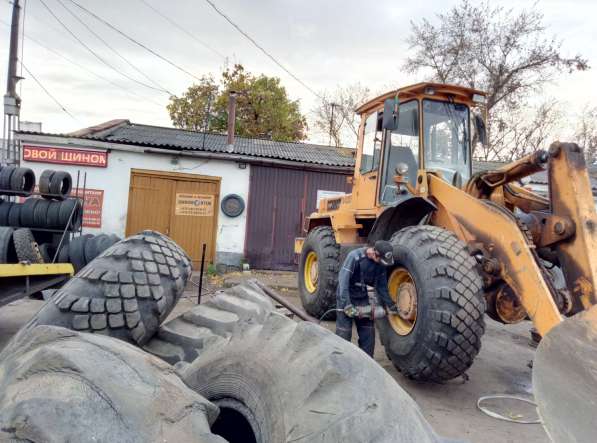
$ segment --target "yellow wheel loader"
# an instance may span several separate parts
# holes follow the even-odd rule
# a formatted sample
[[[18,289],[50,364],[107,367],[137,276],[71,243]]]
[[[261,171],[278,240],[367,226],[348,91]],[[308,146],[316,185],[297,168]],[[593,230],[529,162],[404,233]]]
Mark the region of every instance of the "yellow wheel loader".
[[[583,151],[575,144],[555,143],[546,151],[539,151],[495,170],[472,174],[472,147],[477,143],[486,143],[484,92],[459,86],[431,83],[418,83],[380,96],[356,109],[361,119],[351,194],[321,200],[317,211],[305,220],[305,237],[295,239],[295,252],[299,254],[299,288],[303,306],[309,314],[319,317],[335,305],[338,271],[347,252],[380,239],[389,240],[394,246],[395,266],[388,269],[389,291],[400,313],[376,320],[380,338],[394,365],[407,377],[419,380],[444,381],[461,375],[470,367],[480,348],[485,327],[484,314],[502,323],[516,323],[530,318],[540,335],[544,336],[567,317],[592,308],[597,299],[597,218]],[[521,184],[524,178],[540,171],[547,171],[550,192],[546,196],[534,193]]]

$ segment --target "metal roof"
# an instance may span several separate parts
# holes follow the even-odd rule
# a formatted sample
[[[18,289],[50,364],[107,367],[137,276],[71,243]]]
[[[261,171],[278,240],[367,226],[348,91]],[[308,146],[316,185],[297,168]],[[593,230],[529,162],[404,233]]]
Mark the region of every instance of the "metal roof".
[[[275,159],[338,167],[354,167],[354,150],[307,143],[285,142],[235,136],[234,147],[228,147],[226,134],[205,133],[173,128],[154,126],[132,123],[126,120],[115,120],[106,124],[85,129],[69,134],[43,134],[25,131],[20,131],[21,134],[31,134],[70,137],[113,143],[125,144],[183,151],[202,151],[216,153],[221,153],[223,157],[227,155],[242,155],[251,157]]]

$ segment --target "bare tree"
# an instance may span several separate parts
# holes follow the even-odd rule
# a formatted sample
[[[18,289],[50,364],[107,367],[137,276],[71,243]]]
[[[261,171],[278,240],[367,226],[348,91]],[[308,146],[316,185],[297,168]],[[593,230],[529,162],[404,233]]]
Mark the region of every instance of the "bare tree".
[[[487,110],[491,116],[489,122],[490,143],[497,139],[514,141],[519,140],[520,128],[510,128],[511,115],[501,116],[504,111],[509,112],[513,107],[520,110],[529,96],[563,71],[570,72],[589,69],[587,61],[579,55],[568,58],[562,55],[561,42],[555,37],[548,37],[543,22],[543,16],[535,5],[529,10],[514,11],[486,2],[474,4],[468,0],[463,0],[445,14],[437,14],[435,24],[424,18],[419,23],[411,22],[411,33],[407,40],[414,54],[406,60],[404,68],[411,73],[423,71],[430,74],[432,79],[444,83],[456,83],[487,91]],[[505,153],[500,146],[492,151],[500,158]],[[526,132],[541,132],[545,128],[527,128]],[[546,107],[537,112],[546,112]],[[519,148],[512,146],[514,152]],[[515,137],[512,132],[519,133]],[[497,155],[496,150],[503,154]]]
[[[550,138],[558,127],[563,117],[559,103],[554,100],[547,100],[535,107],[527,104],[518,102],[510,103],[506,101],[495,107],[489,118],[489,125],[494,128],[492,140],[488,146],[479,148],[476,153],[477,157],[483,160],[495,160],[510,161],[514,160],[539,149],[545,149],[550,142]]]
[[[597,106],[591,108],[587,105],[582,111],[579,117],[574,136],[577,143],[584,148],[585,156],[589,165],[597,164]]]
[[[351,147],[355,145],[356,138],[358,134],[359,121],[354,111],[357,107],[366,102],[370,95],[370,90],[358,83],[343,87],[338,87],[332,92],[327,91],[321,94],[321,99],[313,111],[313,126],[323,135],[329,136],[329,140],[335,147],[344,146]]]

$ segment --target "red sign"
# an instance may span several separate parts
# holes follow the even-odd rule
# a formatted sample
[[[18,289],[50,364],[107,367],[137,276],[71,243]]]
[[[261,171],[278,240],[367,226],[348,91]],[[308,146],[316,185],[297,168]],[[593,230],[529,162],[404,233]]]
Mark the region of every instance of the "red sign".
[[[79,165],[97,167],[107,167],[108,153],[104,151],[82,150],[78,149],[60,148],[25,145],[23,147],[23,160],[37,162]]]
[[[84,198],[83,227],[96,228],[101,228],[102,215],[103,199],[104,191],[95,189],[87,189],[86,188]],[[83,189],[73,189],[71,196],[78,196],[83,198]]]

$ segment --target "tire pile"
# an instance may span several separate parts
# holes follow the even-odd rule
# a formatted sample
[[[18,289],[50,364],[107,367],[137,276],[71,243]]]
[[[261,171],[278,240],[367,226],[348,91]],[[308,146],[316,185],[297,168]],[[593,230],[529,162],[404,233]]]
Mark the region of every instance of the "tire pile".
[[[191,259],[175,242],[157,232],[145,231],[114,244],[62,287],[0,353],[0,441],[125,441],[136,442],[159,441],[210,443],[276,443],[280,442],[323,443],[399,442],[442,443],[410,396],[376,362],[353,345],[317,324],[293,321],[276,312],[270,300],[252,281],[217,293],[211,299],[164,323],[180,298],[191,275]]]
[[[69,244],[67,238],[56,257],[61,235],[64,230],[75,232],[81,228],[83,217],[82,201],[78,198],[71,198],[72,176],[66,171],[44,170],[39,178],[39,195],[32,196],[36,183],[35,173],[29,168],[5,166],[0,169],[0,194],[7,196],[27,197],[24,202],[12,202],[7,199],[0,199],[0,263],[15,263],[19,262],[40,263],[72,263],[77,272],[110,246],[120,240],[118,236],[103,234],[95,236],[89,234],[73,238]]]

